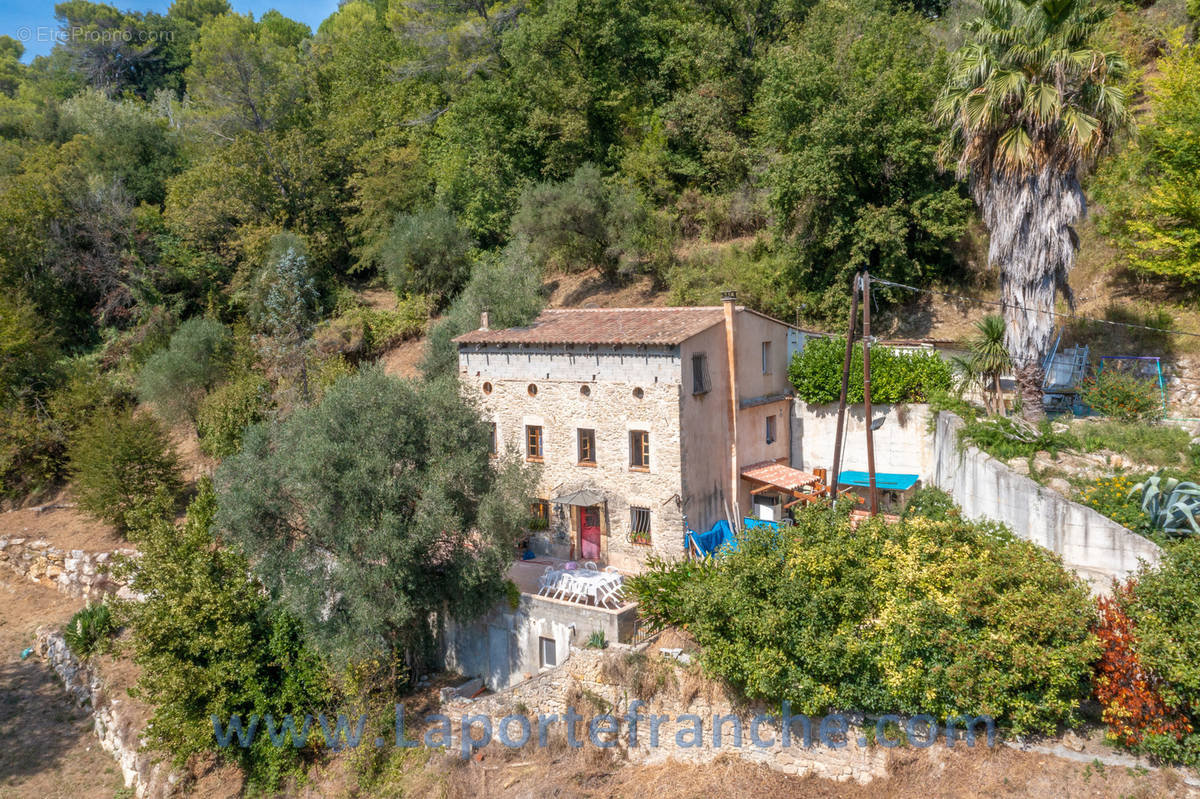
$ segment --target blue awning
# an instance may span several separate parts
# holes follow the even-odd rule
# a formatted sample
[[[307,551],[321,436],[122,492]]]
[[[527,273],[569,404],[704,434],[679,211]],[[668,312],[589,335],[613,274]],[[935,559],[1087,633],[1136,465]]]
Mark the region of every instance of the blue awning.
[[[875,479],[877,488],[889,490],[904,491],[912,487],[919,479],[919,475],[914,474],[875,472]],[[868,474],[864,471],[843,471],[838,476],[839,485],[865,487],[869,487]]]

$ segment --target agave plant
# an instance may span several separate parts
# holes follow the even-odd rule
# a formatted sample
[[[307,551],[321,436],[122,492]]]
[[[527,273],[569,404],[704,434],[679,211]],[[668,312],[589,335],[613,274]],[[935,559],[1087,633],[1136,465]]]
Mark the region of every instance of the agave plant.
[[[1141,495],[1141,507],[1150,520],[1150,528],[1178,535],[1189,535],[1200,534],[1200,522],[1196,519],[1200,511],[1200,484],[1162,476],[1158,474],[1130,488],[1128,496]]]

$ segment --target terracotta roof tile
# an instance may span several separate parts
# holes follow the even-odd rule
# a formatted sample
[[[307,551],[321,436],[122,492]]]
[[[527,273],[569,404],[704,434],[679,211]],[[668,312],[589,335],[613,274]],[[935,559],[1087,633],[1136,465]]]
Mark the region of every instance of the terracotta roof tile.
[[[454,339],[458,344],[618,344],[677,345],[723,320],[723,309],[719,306],[707,307],[662,307],[594,309],[555,309],[543,311],[529,326],[489,330],[473,330]]]
[[[742,477],[781,488],[788,491],[794,491],[802,487],[815,485],[820,483],[820,479],[814,474],[802,471],[783,464],[767,461],[744,467],[741,471]]]

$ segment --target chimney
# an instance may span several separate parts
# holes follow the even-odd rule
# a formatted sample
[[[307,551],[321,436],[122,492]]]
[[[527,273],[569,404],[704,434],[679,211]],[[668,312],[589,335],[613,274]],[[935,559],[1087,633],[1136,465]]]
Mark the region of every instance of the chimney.
[[[736,304],[737,294],[736,290],[726,290],[722,292],[722,303]]]
[[[490,329],[490,314],[489,310],[485,309],[481,311],[480,318],[480,330],[487,331]]]

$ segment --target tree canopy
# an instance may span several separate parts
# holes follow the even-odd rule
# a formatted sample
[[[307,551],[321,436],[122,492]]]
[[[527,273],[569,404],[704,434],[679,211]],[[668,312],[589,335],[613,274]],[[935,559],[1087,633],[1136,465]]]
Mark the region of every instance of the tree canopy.
[[[533,491],[524,470],[515,463],[493,463],[488,454],[490,434],[474,408],[460,397],[454,383],[403,381],[369,368],[334,384],[319,403],[297,411],[280,424],[255,426],[245,434],[240,452],[223,462],[216,475],[219,530],[244,548],[263,582],[325,651],[342,658],[381,652],[407,656],[409,667],[418,667],[432,638],[431,617],[446,612],[465,619],[486,609],[502,596],[504,576]]]

